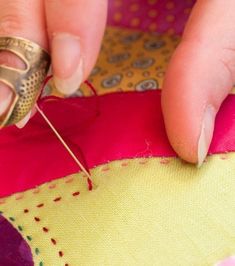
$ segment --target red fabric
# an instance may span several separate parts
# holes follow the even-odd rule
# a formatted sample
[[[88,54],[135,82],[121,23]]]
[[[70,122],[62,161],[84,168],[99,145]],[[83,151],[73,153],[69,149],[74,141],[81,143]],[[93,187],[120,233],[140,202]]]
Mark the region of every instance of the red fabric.
[[[42,104],[43,110],[73,150],[83,160],[80,155],[84,154],[89,168],[111,161],[127,158],[154,156],[176,156],[168,142],[164,127],[160,104],[160,91],[156,91],[121,93],[116,93],[97,97],[61,99],[46,99]],[[69,175],[78,171],[77,166],[38,113],[24,129],[20,130],[15,127],[4,128],[0,133],[0,162],[1,176],[0,197],[16,192],[25,190],[53,179]],[[209,153],[215,153],[235,150],[235,107],[235,96],[230,95],[226,100],[217,118],[214,137]]]

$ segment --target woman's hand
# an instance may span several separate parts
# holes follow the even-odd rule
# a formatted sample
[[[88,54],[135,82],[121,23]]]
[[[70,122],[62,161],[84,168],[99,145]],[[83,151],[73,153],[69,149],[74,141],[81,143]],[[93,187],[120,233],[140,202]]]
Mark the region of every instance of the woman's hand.
[[[88,76],[95,63],[100,47],[106,22],[107,10],[107,0],[16,0],[0,0],[0,36],[16,36],[25,38],[35,42],[47,50],[51,50],[54,81],[58,89],[65,94],[69,94],[75,91],[86,77]],[[11,101],[13,94],[11,90],[1,82],[0,87],[0,115],[4,113]],[[2,52],[0,56],[0,64],[4,64],[12,67],[23,68],[24,64],[18,57],[7,52]],[[22,120],[18,126],[22,127],[30,117],[29,113],[23,122]]]
[[[197,163],[201,165],[207,153],[213,134],[215,116],[219,109],[221,104],[231,89],[235,81],[235,0],[229,0],[224,1],[218,0],[198,0],[194,7],[184,33],[183,38],[179,46],[176,50],[170,63],[165,79],[162,98],[162,104],[165,122],[168,136],[173,147],[180,157],[190,162]]]

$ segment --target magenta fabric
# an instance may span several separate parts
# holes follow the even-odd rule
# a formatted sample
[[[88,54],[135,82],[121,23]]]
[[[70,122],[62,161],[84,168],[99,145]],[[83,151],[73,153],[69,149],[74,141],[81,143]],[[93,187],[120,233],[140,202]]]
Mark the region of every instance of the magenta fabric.
[[[109,0],[109,8],[108,25],[136,29],[143,31],[154,31],[160,33],[168,32],[176,34],[181,34],[184,28],[186,22],[189,16],[191,8],[192,8],[196,0],[163,0],[159,1],[153,0],[137,0],[133,1],[121,0]]]
[[[167,139],[163,121],[160,102],[161,92],[157,90],[142,92],[115,93],[97,97],[60,99],[45,99],[41,105],[44,111],[76,154],[83,160],[81,154],[85,155],[86,162],[89,168],[115,160],[127,158],[158,156],[176,156]],[[1,175],[0,198],[14,192],[23,191],[53,179],[66,176],[79,170],[77,166],[38,113],[24,129],[20,130],[15,127],[6,128],[0,131],[0,163]],[[225,101],[217,118],[214,137],[210,149],[210,153],[226,152],[235,150],[235,96],[231,95]]]
[[[34,264],[32,255],[31,250],[28,244],[23,238],[17,230],[9,223],[7,219],[5,219],[1,214],[0,216],[0,265],[3,266],[33,266]]]

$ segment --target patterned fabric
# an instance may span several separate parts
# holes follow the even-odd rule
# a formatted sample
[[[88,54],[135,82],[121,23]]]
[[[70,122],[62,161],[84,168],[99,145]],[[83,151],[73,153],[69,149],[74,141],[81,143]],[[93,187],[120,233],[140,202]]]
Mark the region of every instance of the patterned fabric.
[[[175,34],[181,34],[190,13],[192,7],[196,0],[133,0],[129,1],[123,0],[110,0],[109,3],[109,17],[108,21],[110,25],[115,26],[121,26],[127,28],[138,29],[144,31],[157,32],[162,33]]]

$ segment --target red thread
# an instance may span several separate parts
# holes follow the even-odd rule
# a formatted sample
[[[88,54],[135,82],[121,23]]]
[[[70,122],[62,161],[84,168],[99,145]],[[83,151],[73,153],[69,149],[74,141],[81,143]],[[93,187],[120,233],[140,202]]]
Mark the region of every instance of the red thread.
[[[74,179],[72,178],[69,179],[65,181],[65,183],[69,183],[73,182]]]
[[[53,201],[56,202],[60,201],[62,198],[60,197],[55,198]]]
[[[228,159],[228,155],[225,153],[226,154],[221,154],[220,158],[221,160],[225,160]]]
[[[124,167],[128,166],[128,162],[124,162],[120,165],[123,167]]]
[[[51,184],[50,186],[49,184],[49,189],[53,189],[56,188],[56,184]]]
[[[37,208],[40,208],[44,206],[44,204],[42,203],[40,204],[39,205],[38,203]]]
[[[22,194],[17,196],[16,196],[15,200],[20,200],[25,196]]]
[[[82,157],[83,164],[89,174],[90,174],[89,169],[86,162],[85,158],[82,151],[80,149],[76,144],[72,143],[73,144],[72,147],[75,146],[79,151],[80,157]],[[41,93],[42,95],[42,92],[47,84],[53,76],[54,75],[49,75],[51,76],[46,77],[42,85],[41,89]],[[93,85],[87,80],[86,79],[85,83],[91,90],[94,94],[96,96],[98,96],[96,91]],[[88,189],[90,192],[93,188],[92,180],[89,178],[87,178]],[[46,99],[53,100],[58,99],[58,97],[51,96]],[[51,184],[50,186],[49,184],[49,189],[54,189],[56,186],[56,184]],[[55,203],[56,202],[61,200],[61,196],[60,198],[54,199]],[[66,139],[66,141],[69,145],[71,142],[71,141]],[[41,107],[40,103],[41,103],[40,99],[37,104]],[[67,183],[72,182],[70,181],[64,181]],[[41,95],[40,94],[39,100],[41,97]]]
[[[44,89],[50,80],[52,79],[53,75],[50,75],[46,77],[43,82],[41,86],[41,92],[39,98],[40,99],[42,95]]]
[[[33,194],[37,194],[41,191],[39,189],[35,189],[33,192]]]
[[[42,228],[45,233],[46,233],[50,230],[48,228],[44,227]]]
[[[108,171],[111,169],[107,166],[103,168],[102,169],[103,172]]]
[[[169,159],[165,158],[164,158],[159,162],[162,164],[168,164],[170,162]]]
[[[76,196],[80,195],[80,192],[75,192],[71,195]]]
[[[62,257],[64,256],[62,255],[64,255],[62,251],[59,251],[59,256]]]
[[[53,238],[50,239],[50,240],[53,245],[56,245],[57,243],[57,241]],[[43,232],[48,233],[49,231],[50,230],[46,227],[42,227]],[[60,257],[63,257],[64,255],[65,254],[61,251],[58,252],[58,253]],[[40,220],[40,218],[38,217],[34,217],[34,220],[37,222],[41,221]],[[45,204],[41,204],[37,205],[38,206],[36,207],[41,206]],[[28,209],[25,209],[24,212],[27,210],[28,213]],[[68,266],[67,262],[65,265],[66,266],[66,265]],[[56,199],[58,199],[57,197]]]
[[[98,96],[96,90],[90,81],[86,80],[84,83],[91,89],[95,96]]]
[[[92,191],[93,187],[93,183],[91,179],[89,178],[87,178],[88,190],[91,191]]]
[[[53,245],[56,245],[57,243],[55,239],[51,238],[51,241]]]

